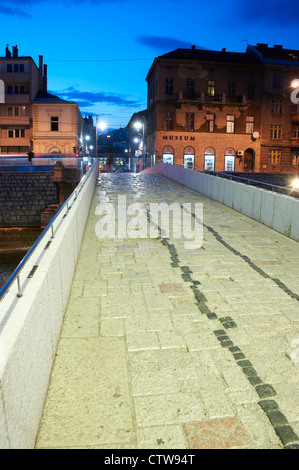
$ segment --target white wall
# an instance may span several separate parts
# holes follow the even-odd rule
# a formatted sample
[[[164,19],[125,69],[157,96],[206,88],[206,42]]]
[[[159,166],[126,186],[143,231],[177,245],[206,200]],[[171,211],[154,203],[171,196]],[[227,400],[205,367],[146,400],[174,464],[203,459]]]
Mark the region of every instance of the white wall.
[[[158,163],[158,164],[145,170],[144,173],[160,174],[223,204],[247,216],[260,222],[276,231],[293,239],[299,242],[299,200],[292,197],[236,182],[219,177],[182,168],[172,165]]]
[[[98,174],[97,164],[66,217],[63,212],[55,223],[55,236],[48,250],[43,249],[51,237],[51,233],[39,245],[22,272],[21,281],[24,295],[18,299],[15,283],[0,303],[0,449],[29,449],[34,448],[52,367],[71,285],[94,192]],[[36,263],[39,266],[31,279],[27,279],[28,274]]]

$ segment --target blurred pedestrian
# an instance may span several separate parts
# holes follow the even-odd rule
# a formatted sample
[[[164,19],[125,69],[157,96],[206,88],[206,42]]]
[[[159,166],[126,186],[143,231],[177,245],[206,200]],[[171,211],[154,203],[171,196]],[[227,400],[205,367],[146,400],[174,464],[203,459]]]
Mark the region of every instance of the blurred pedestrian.
[[[107,168],[107,173],[109,173],[113,172],[113,169],[114,157],[112,153],[110,153],[107,158],[106,166]]]

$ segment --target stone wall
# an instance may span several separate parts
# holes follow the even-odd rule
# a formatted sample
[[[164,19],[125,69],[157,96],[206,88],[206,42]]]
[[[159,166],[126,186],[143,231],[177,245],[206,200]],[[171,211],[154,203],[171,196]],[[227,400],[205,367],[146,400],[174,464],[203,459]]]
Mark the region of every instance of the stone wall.
[[[54,173],[52,171],[42,172],[16,172],[0,173],[0,227],[41,227],[41,212],[50,204],[55,204],[59,202],[58,186],[53,181],[53,177]]]

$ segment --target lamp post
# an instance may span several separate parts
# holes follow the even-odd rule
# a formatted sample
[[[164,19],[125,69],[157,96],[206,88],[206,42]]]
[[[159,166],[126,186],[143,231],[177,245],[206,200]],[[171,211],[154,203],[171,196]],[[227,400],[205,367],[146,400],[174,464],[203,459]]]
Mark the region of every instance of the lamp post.
[[[98,156],[98,126],[101,131],[102,135],[107,126],[105,122],[101,121],[98,124],[98,117],[96,117],[96,160]]]

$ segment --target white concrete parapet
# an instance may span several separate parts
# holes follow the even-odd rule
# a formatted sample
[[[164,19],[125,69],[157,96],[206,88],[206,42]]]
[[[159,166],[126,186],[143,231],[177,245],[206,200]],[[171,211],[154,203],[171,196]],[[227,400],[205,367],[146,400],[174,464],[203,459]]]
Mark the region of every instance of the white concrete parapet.
[[[21,274],[22,297],[17,297],[18,289],[15,281],[0,302],[0,449],[30,449],[34,448],[49,382],[49,380],[73,277],[98,176],[98,165],[95,165],[92,171],[66,216],[66,210],[61,211],[54,224],[54,238],[51,239],[51,232],[42,239],[24,267]],[[39,265],[31,279],[27,278],[34,265]],[[46,249],[44,248],[50,239],[52,244]]]
[[[241,183],[215,176],[163,163],[159,163],[143,171],[145,173],[160,174],[225,205],[253,219],[258,221],[278,232],[291,238],[296,241],[299,241],[299,200],[290,196],[284,195]]]

